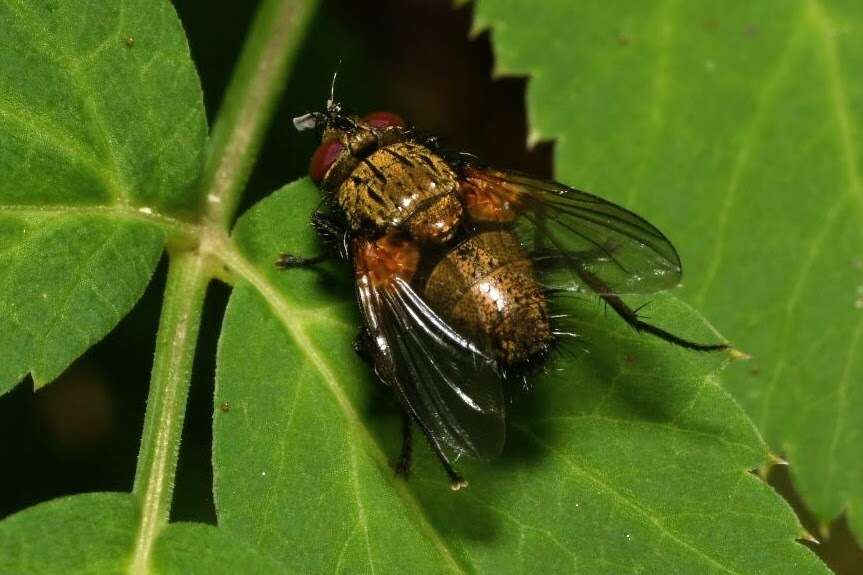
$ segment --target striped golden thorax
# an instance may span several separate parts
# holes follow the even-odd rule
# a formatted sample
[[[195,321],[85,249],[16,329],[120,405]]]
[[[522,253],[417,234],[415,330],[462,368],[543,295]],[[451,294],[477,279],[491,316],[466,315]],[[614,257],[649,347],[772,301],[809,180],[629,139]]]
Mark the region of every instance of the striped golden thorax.
[[[398,117],[388,115],[384,118],[361,119],[343,115],[337,125],[329,124],[323,132],[322,143],[312,161],[312,174],[320,173],[320,188],[340,207],[352,231],[379,235],[395,229],[402,229],[420,243],[442,244],[452,239],[458,228],[463,215],[462,205],[457,195],[459,184],[456,175],[443,159],[427,146],[414,140],[410,130],[396,123]]]

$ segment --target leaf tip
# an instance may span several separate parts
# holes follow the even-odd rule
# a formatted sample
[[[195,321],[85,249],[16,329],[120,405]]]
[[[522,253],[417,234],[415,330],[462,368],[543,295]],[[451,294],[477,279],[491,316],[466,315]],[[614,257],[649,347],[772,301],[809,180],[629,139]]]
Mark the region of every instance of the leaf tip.
[[[546,139],[539,130],[532,127],[529,132],[527,138],[527,145],[528,149],[533,149],[537,145]]]
[[[732,361],[739,361],[748,360],[752,359],[752,356],[734,347],[730,347],[728,350],[728,355]]]
[[[33,385],[33,391],[36,392],[51,383],[56,378],[50,377],[45,377],[41,374],[36,372],[35,370],[31,370],[30,375]]]
[[[801,527],[800,532],[797,537],[797,541],[803,541],[814,544],[820,545],[820,540],[816,538],[806,529]]]
[[[774,465],[789,466],[789,462],[782,457],[773,453],[769,453],[768,456],[770,465]]]

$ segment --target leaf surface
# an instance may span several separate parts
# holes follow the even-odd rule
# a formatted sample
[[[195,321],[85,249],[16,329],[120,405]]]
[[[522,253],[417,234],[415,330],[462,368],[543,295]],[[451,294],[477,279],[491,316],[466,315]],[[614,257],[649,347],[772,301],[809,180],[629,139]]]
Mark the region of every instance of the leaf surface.
[[[34,506],[0,522],[0,573],[25,573],[29,575],[53,575],[57,573],[84,575],[127,574],[129,570],[139,518],[138,506],[131,494],[111,493],[89,493],[61,498]],[[169,525],[159,536],[154,551],[153,572],[193,574],[198,573],[271,573],[279,566],[272,560],[261,556],[240,541],[229,537],[216,527],[200,524],[179,523]]]
[[[78,575],[91,574],[118,574],[126,572],[133,543],[135,522],[138,514],[137,507],[131,495],[115,493],[94,493],[65,497],[39,504],[0,521],[0,573],[25,573],[35,575],[51,575],[62,573]]]
[[[178,218],[194,215],[202,200],[191,190],[201,171],[206,130],[200,87],[183,31],[171,4],[166,1],[69,2],[1,0],[0,9],[0,153],[0,389],[3,393],[31,372],[38,387],[56,377],[66,366],[115,326],[142,294],[162,251],[165,226],[184,226]]]
[[[307,216],[319,204],[318,193],[306,179],[276,192],[240,219],[234,237],[243,255],[237,267],[243,278],[231,296],[219,345],[214,432],[215,495],[220,527],[277,558],[287,570],[306,572],[579,572],[822,573],[826,571],[807,549],[793,541],[800,531],[787,504],[747,470],[764,463],[766,449],[742,410],[715,382],[726,356],[687,352],[635,333],[592,301],[576,301],[569,309],[590,353],[579,348],[555,358],[549,374],[534,380],[532,391],[518,394],[509,411],[509,437],[503,457],[489,464],[463,460],[458,465],[472,485],[464,492],[453,493],[421,437],[416,439],[417,467],[408,482],[394,476],[391,465],[400,443],[396,405],[350,347],[359,324],[348,272],[342,264],[315,270],[277,271],[273,262],[280,251],[309,255],[318,251]],[[657,296],[649,309],[662,325],[692,338],[715,340],[718,336],[692,309],[669,296]]]
[[[858,539],[863,532],[863,378],[863,189],[861,185],[863,85],[859,71],[863,62],[863,4],[849,0],[815,0],[748,2],[630,2],[602,5],[549,1],[540,12],[519,1],[493,2],[479,0],[475,26],[491,26],[499,73],[529,74],[528,107],[535,138],[556,138],[557,177],[633,208],[667,232],[681,252],[685,270],[683,298],[704,311],[736,346],[753,356],[751,363],[732,366],[722,380],[746,409],[774,451],[789,459],[794,483],[809,507],[826,523],[844,510]]]
[[[222,529],[209,525],[197,523],[175,523],[169,525],[159,536],[154,551],[153,571],[162,574],[195,575],[253,573],[280,573],[280,566],[277,561],[259,552],[239,538],[230,536]]]

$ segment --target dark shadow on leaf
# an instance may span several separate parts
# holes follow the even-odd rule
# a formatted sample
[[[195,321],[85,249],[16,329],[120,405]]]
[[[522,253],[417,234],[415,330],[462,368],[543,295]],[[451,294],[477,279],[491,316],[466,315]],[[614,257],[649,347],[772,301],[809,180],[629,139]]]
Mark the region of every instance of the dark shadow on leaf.
[[[335,301],[353,301],[355,296],[353,284],[349,281],[346,265],[337,265],[326,265],[315,268],[316,273],[316,288],[325,293]]]

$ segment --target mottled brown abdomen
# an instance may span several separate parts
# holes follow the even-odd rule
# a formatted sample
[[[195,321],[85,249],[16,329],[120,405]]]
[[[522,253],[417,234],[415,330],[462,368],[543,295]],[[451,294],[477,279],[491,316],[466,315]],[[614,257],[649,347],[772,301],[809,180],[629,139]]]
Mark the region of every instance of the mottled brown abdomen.
[[[424,299],[458,331],[481,346],[488,346],[504,365],[518,365],[547,348],[552,339],[545,295],[537,283],[531,263],[513,234],[507,231],[482,232],[471,236],[452,249],[435,267],[428,277],[424,289]]]

